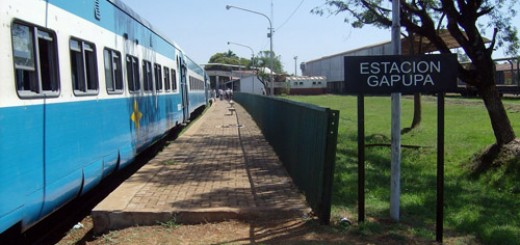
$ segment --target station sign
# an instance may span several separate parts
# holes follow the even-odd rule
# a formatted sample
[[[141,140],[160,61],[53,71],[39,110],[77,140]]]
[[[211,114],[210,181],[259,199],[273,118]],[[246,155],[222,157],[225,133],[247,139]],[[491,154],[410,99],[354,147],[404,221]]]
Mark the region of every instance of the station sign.
[[[457,88],[457,79],[458,63],[456,54],[433,54],[429,55],[417,55],[411,56],[395,55],[373,56],[344,56],[344,62],[346,89],[346,93],[381,94],[386,94],[398,92],[403,93],[425,93],[448,92],[455,92]]]

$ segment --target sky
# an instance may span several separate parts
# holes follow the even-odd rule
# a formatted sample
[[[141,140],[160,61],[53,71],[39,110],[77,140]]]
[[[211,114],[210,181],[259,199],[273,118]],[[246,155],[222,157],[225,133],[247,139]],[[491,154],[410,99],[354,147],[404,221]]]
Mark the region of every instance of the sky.
[[[313,8],[323,6],[324,0],[121,0],[142,17],[150,22],[155,29],[177,43],[186,54],[198,64],[206,64],[212,55],[230,50],[240,57],[251,58],[251,50],[243,45],[250,47],[256,55],[259,51],[269,50],[269,39],[266,35],[269,31],[269,22],[266,17],[234,8],[227,10],[226,5],[236,6],[265,14],[271,19],[274,30],[273,41],[273,49],[276,55],[281,56],[281,60],[284,70],[290,74],[294,74],[297,62],[297,74],[301,75],[299,63],[391,40],[390,30],[383,30],[372,27],[366,26],[361,29],[354,28],[344,21],[345,15],[332,15],[326,14],[322,16],[310,13]],[[502,52],[495,51],[500,56]],[[228,42],[237,43],[228,45]]]

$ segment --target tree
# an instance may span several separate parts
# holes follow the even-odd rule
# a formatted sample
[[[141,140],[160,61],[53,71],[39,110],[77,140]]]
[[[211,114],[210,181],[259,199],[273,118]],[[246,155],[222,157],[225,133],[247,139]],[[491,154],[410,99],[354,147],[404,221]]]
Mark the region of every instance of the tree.
[[[494,150],[499,149],[508,143],[517,144],[515,140],[516,136],[495,85],[494,63],[491,55],[496,47],[506,47],[506,55],[517,55],[520,43],[517,34],[517,28],[510,22],[518,10],[518,1],[508,0],[401,0],[401,25],[409,33],[423,37],[433,44],[440,53],[451,53],[451,47],[441,36],[440,26],[446,28],[450,35],[464,51],[471,62],[472,66],[465,66],[459,65],[459,78],[466,83],[476,87],[485,104],[492,126],[495,138]],[[323,14],[326,9],[332,14],[347,13],[345,21],[351,23],[353,27],[360,28],[367,24],[383,28],[391,28],[391,10],[384,7],[381,0],[325,0],[325,6],[312,9],[312,13]],[[491,28],[494,30],[490,43],[486,42],[483,36],[486,30]]]
[[[211,56],[208,62],[209,63],[220,64],[235,65],[250,66],[250,60],[248,59],[238,57],[235,53],[230,50],[226,51],[228,52],[221,53],[217,53]],[[207,69],[211,69],[228,70],[232,69],[230,67],[224,66],[213,65],[206,68]]]
[[[422,120],[422,113],[421,98],[421,94],[419,93],[414,93],[414,106],[413,117],[412,122],[410,128],[405,129],[401,132],[405,132],[410,131],[415,128],[419,126]],[[410,45],[409,46],[408,50],[410,55],[423,53],[422,52],[422,40],[423,39],[419,38],[419,43],[418,47],[415,47],[415,37],[413,33],[409,33],[409,39],[408,37],[409,43],[406,45]]]
[[[260,51],[256,57],[255,58],[255,65],[259,67],[265,67],[269,68],[270,66],[270,51]],[[279,74],[280,74],[284,73],[282,64],[281,63],[280,58],[282,57],[276,55],[273,50],[273,58],[274,56],[273,65],[273,72]]]
[[[260,51],[256,57],[255,58],[254,63],[256,67],[260,67],[270,68],[271,63],[270,62],[271,58],[270,53],[271,55],[270,51]],[[266,92],[271,90],[270,89],[265,81],[269,81],[269,79],[270,73],[265,69],[259,68],[257,76],[259,80],[263,83],[265,87],[264,88]],[[283,67],[280,60],[280,56],[276,56],[273,50],[273,76],[276,72],[276,74],[284,74]],[[274,76],[273,79],[276,80],[276,76]]]

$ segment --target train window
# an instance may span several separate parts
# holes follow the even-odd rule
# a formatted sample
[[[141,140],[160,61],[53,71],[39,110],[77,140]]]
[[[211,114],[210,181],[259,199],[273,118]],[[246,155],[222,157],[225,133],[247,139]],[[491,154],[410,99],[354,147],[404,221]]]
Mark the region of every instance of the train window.
[[[191,76],[189,78],[189,82],[190,86],[189,90],[204,90],[204,82],[201,80]]]
[[[18,93],[21,97],[27,97],[58,96],[59,92],[58,66],[57,57],[56,39],[53,32],[37,27],[14,22],[11,27],[13,53],[15,73],[15,80]]]
[[[155,84],[156,91],[161,91],[163,89],[162,82],[162,66],[156,63],[154,65]]]
[[[140,89],[140,82],[139,77],[140,79],[139,68],[139,62],[138,58],[127,54],[126,59],[127,79],[128,84],[128,88],[130,92],[138,92]]]
[[[153,80],[152,67],[151,62],[144,60],[143,61],[143,87],[144,91],[152,91],[153,89]]]
[[[171,68],[172,81],[171,79],[172,83],[172,90],[175,90],[173,91],[177,90],[177,77],[176,70],[172,69]]]
[[[98,94],[98,88],[97,63],[94,44],[76,39],[71,39],[70,42],[71,68],[72,80],[75,95],[81,95]]]
[[[107,93],[112,94],[118,94],[123,93],[123,87],[121,57],[120,52],[113,50],[104,48],[104,59],[105,79],[106,83]]]
[[[170,69],[168,67],[164,67],[164,81],[165,89],[166,91],[170,91],[171,90],[170,75]]]

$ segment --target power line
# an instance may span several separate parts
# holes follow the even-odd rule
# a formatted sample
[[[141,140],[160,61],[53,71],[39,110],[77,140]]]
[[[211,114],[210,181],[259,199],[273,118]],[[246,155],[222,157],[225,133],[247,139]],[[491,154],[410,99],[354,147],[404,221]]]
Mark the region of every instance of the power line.
[[[301,0],[301,2],[299,4],[296,8],[284,22],[277,28],[276,27],[276,31],[280,31],[278,30],[281,29],[294,15],[299,9],[301,7],[305,0]]]

